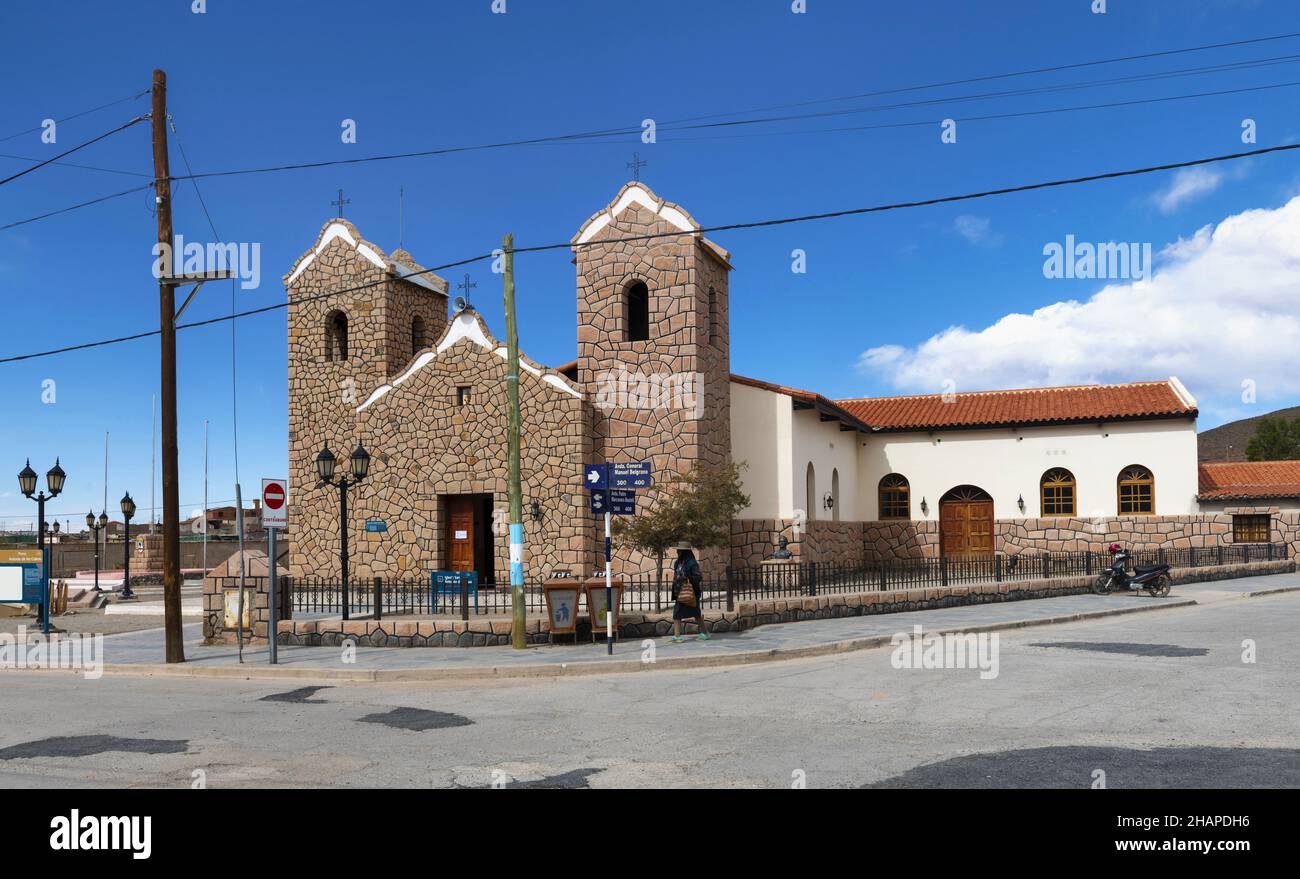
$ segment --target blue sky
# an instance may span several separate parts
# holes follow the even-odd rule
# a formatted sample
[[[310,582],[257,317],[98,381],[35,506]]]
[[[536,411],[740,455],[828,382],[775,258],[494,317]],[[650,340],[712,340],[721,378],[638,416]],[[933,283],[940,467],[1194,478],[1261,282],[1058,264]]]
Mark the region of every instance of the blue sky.
[[[185,0],[58,4],[7,0],[0,10],[1,137],[146,89],[153,67],[166,68],[178,136],[197,171],[359,157],[745,111],[975,76],[1300,31],[1293,4],[1260,0],[1110,1],[1105,15],[1091,12],[1091,0],[890,3],[808,0],[807,14],[792,14],[789,0],[508,1],[506,15],[492,14],[490,0],[390,3],[208,1],[201,15]],[[1202,426],[1297,403],[1300,390],[1285,378],[1284,345],[1253,344],[1260,327],[1285,327],[1300,253],[1287,251],[1293,214],[1282,209],[1300,189],[1300,159],[1286,153],[1177,177],[1165,174],[989,200],[715,236],[736,258],[731,290],[733,371],[842,397],[939,390],[949,373],[957,390],[1064,381],[1151,379],[1178,372],[1203,404]],[[856,207],[1240,151],[1242,119],[1256,120],[1259,147],[1295,141],[1296,87],[1156,104],[958,124],[958,143],[942,144],[938,125],[836,132],[815,129],[1027,111],[1300,81],[1300,63],[716,131],[663,132],[653,145],[634,137],[205,180],[202,191],[223,240],[261,244],[262,286],[234,294],[239,310],[283,301],[282,275],[314,240],[341,186],[361,233],[389,251],[398,244],[398,187],[406,189],[405,246],[426,266],[488,251],[509,231],[521,246],[564,241],[625,182],[634,149],[649,162],[642,179],[709,225]],[[156,338],[0,367],[0,471],[49,467],[58,454],[70,479],[53,510],[76,521],[103,502],[103,432],[111,433],[109,507],[128,489],[149,506],[151,396],[158,386]],[[0,233],[0,286],[8,320],[0,357],[157,328],[157,290],[149,271],[155,227],[145,192]],[[211,422],[211,499],[234,497],[230,324],[179,334],[182,513],[202,501],[203,427]],[[237,323],[240,478],[249,497],[261,478],[286,472],[285,316],[279,311]],[[575,356],[574,279],[568,253],[557,251],[518,259],[521,345],[535,359],[555,365]],[[1154,296],[1150,284],[1118,285],[1105,301],[1083,307],[1107,282],[1044,278],[1043,246],[1072,235],[1079,241],[1149,242],[1161,262],[1182,266]],[[802,112],[1025,88],[1300,54],[1298,39],[806,108]],[[147,181],[144,177],[53,165],[0,188],[0,225]],[[31,133],[0,141],[0,153],[42,160],[147,110],[144,98],[60,124],[55,147]],[[151,169],[147,125],[138,125],[67,160],[139,174]],[[175,201],[175,230],[192,240],[211,239],[192,187],[181,183]],[[502,326],[499,278],[476,266],[474,300],[498,334]],[[188,320],[230,311],[230,285],[213,285],[189,309]],[[13,525],[32,508],[8,477],[0,485],[0,517]],[[1224,311],[1259,277],[1268,277],[1269,298]],[[357,144],[341,144],[340,122],[357,120]],[[808,273],[791,273],[792,250],[808,253]],[[1236,216],[1236,236],[1213,237],[1214,226]],[[1272,232],[1272,248],[1253,251],[1261,223]],[[1255,402],[1242,402],[1237,387],[1253,381]],[[41,402],[45,380],[54,380],[55,403]],[[30,163],[0,156],[0,173]],[[1203,286],[1185,311],[1186,284]],[[172,173],[185,170],[173,140]]]

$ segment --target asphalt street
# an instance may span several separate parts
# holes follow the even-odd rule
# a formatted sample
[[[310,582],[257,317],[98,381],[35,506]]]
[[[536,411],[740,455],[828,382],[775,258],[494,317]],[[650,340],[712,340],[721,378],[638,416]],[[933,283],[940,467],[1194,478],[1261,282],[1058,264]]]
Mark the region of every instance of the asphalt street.
[[[895,668],[892,648],[748,666],[568,678],[404,684],[293,682],[105,676],[95,681],[62,672],[0,672],[6,710],[0,713],[0,786],[219,787],[263,786],[540,787],[791,787],[1081,787],[1207,787],[1300,786],[1300,638],[1300,592],[1000,633],[996,678],[974,669]]]

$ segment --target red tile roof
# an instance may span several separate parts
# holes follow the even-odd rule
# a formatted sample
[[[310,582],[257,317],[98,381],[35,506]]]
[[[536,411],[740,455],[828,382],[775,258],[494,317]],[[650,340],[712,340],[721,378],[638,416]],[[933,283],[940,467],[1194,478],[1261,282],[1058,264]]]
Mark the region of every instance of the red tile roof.
[[[1199,497],[1204,500],[1215,500],[1300,497],[1300,461],[1289,460],[1283,461],[1202,463],[1199,467]]]
[[[1181,394],[1175,380],[1114,385],[1094,385],[910,396],[836,400],[835,404],[878,431],[897,431],[1003,427],[1171,418],[1195,418],[1198,413],[1195,404]]]
[[[845,429],[857,429],[865,432],[870,430],[870,426],[855,415],[833,401],[814,392],[776,384],[742,376],[733,373],[730,377],[733,382],[769,391],[790,397],[797,406],[816,409],[828,419],[839,420]]]

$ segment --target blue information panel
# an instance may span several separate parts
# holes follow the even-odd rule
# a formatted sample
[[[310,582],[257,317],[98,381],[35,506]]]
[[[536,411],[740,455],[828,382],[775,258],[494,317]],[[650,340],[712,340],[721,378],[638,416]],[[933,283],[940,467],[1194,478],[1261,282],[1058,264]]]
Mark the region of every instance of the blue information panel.
[[[587,464],[584,469],[584,487],[590,490],[604,490],[607,486],[607,467],[603,464]]]
[[[386,533],[388,530],[388,525],[386,521],[380,520],[368,520],[365,524],[365,529],[367,533]]]
[[[0,603],[42,604],[44,600],[45,588],[43,554],[40,549],[19,549],[15,550],[0,550]]]
[[[453,571],[436,571],[431,573],[432,606],[436,613],[439,605],[439,596],[460,596],[463,581],[467,583],[467,593],[473,597],[476,612],[478,608],[478,573],[474,571],[459,572]]]
[[[653,485],[651,466],[648,462],[626,462],[608,464],[608,488],[613,489],[635,489],[648,488]]]

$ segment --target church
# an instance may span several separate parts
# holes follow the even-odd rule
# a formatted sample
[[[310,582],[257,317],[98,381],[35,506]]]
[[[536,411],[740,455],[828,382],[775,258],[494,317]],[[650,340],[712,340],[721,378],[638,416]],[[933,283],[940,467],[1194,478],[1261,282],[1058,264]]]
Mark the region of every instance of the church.
[[[1283,477],[1234,473],[1235,494],[1225,494],[1197,460],[1197,400],[1175,377],[1134,383],[839,400],[730,371],[730,252],[704,236],[688,209],[659,197],[642,182],[630,182],[579,227],[571,242],[576,270],[576,360],[549,367],[520,354],[521,460],[527,576],[531,579],[562,571],[585,575],[603,566],[603,524],[592,515],[582,481],[584,463],[647,461],[660,485],[700,465],[741,464],[750,506],[733,522],[731,547],[701,553],[705,568],[745,567],[770,559],[782,536],[798,560],[842,562],[1100,549],[1113,539],[1140,549],[1204,547],[1243,541],[1296,540],[1300,486],[1268,487]],[[348,491],[349,551],[353,575],[418,581],[439,570],[477,571],[481,585],[508,584],[506,348],[472,307],[449,308],[448,285],[401,249],[387,253],[342,218],[329,221],[284,278],[288,294],[288,350],[291,574],[338,576],[339,489],[319,484],[315,459],[326,447],[342,461],[360,444],[372,455],[368,475]],[[649,573],[655,561],[627,548],[615,548],[615,574]],[[638,509],[653,506],[657,489],[638,492]]]

